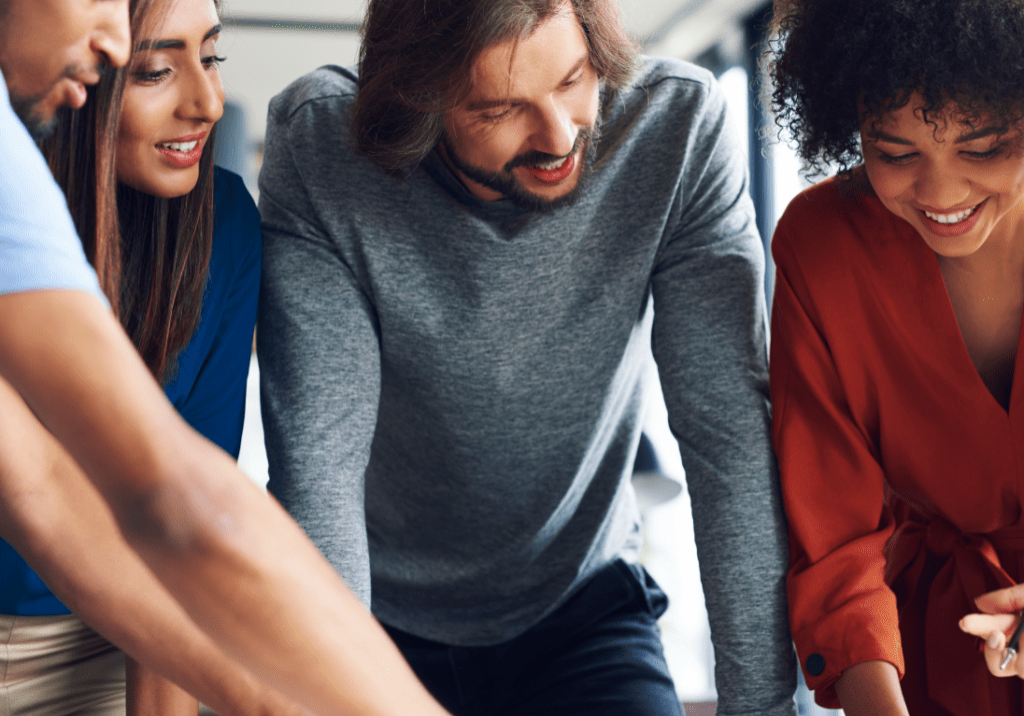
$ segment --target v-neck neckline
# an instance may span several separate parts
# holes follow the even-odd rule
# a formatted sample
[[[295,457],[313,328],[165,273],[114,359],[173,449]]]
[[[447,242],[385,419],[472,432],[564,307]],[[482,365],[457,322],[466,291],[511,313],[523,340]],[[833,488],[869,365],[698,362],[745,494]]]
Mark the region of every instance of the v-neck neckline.
[[[925,254],[928,262],[929,280],[941,294],[945,309],[944,325],[951,327],[955,341],[959,347],[957,360],[966,365],[973,377],[975,388],[982,390],[992,406],[1009,419],[1015,414],[1014,405],[1018,400],[1017,396],[1021,389],[1018,385],[1024,378],[1024,369],[1021,365],[1024,339],[1024,310],[1018,327],[1016,350],[1013,363],[1014,367],[1007,406],[1005,409],[989,389],[977,368],[966,345],[937,256],[928,247],[912,226],[906,223],[906,228],[918,245],[917,248]]]

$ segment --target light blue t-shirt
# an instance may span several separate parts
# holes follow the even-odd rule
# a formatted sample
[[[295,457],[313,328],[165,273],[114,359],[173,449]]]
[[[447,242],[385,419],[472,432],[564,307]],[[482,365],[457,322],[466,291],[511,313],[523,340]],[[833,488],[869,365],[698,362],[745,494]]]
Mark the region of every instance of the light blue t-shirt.
[[[68,210],[65,198],[52,176],[42,156],[25,127],[11,108],[5,81],[0,73],[0,135],[5,149],[0,155],[0,294],[39,289],[76,289],[90,292],[103,299],[95,273],[86,258]]]

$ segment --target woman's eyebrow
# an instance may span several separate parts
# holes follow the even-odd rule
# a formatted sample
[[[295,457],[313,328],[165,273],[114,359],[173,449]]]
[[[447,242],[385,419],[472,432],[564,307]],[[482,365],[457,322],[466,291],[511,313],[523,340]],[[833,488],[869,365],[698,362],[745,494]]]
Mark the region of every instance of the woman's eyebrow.
[[[134,51],[137,52],[149,50],[176,49],[184,49],[186,41],[178,39],[165,39],[163,40],[144,40],[134,47]],[[220,33],[223,29],[223,23],[218,23],[211,28],[203,37],[203,42]]]
[[[878,141],[883,141],[888,143],[911,146],[913,143],[906,139],[880,131],[870,133],[870,137]]]
[[[223,30],[223,26],[222,22],[215,25],[204,35],[203,40],[204,42],[211,37],[219,34]]]
[[[956,143],[963,143],[987,137],[996,134],[1002,134],[1007,131],[1007,127],[1003,126],[991,126],[987,127],[981,128],[960,136],[956,141]]]

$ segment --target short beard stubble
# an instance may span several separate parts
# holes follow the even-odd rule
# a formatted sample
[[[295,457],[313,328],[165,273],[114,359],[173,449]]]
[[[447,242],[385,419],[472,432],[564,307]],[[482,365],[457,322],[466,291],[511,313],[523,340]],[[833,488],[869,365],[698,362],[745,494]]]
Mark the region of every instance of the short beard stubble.
[[[553,199],[547,199],[526,189],[513,173],[514,169],[521,166],[542,164],[565,158],[534,150],[518,155],[505,164],[500,171],[495,172],[469,163],[454,150],[452,143],[445,133],[441,140],[445,156],[452,166],[475,182],[500,194],[514,205],[529,211],[548,213],[577,201],[591,173],[596,155],[596,149],[600,136],[599,119],[593,127],[582,128],[578,133],[572,149],[567,156],[578,154],[580,163],[576,185],[566,194]]]
[[[24,97],[10,92],[9,98],[12,109],[25,126],[33,140],[38,143],[50,135],[55,130],[57,121],[55,116],[47,119],[40,116],[36,110],[39,103],[45,95],[30,97]]]

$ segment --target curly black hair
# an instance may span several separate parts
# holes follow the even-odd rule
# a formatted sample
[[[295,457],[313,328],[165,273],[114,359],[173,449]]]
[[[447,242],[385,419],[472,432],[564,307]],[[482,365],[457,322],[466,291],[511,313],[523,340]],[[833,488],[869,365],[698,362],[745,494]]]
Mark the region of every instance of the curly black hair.
[[[775,0],[772,26],[773,38],[764,62],[771,81],[769,102],[780,131],[787,130],[797,142],[799,154],[811,173],[826,173],[830,164],[845,172],[862,162],[859,134],[859,117],[879,118],[906,105],[915,92],[922,96],[925,122],[931,114],[953,110],[955,120],[974,126],[982,120],[1009,128],[1024,118],[1024,0]]]

